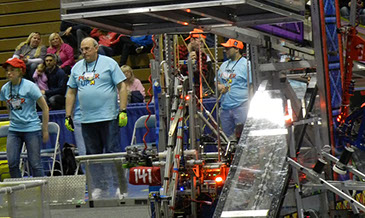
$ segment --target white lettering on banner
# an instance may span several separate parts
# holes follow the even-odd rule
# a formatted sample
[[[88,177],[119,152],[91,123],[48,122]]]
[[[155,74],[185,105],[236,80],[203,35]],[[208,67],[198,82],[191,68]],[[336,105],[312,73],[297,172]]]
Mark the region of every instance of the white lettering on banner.
[[[145,169],[140,170],[142,169],[134,169],[135,177],[135,181],[137,185],[139,183],[139,179],[142,179],[144,184],[146,184],[146,178],[148,175],[148,180],[150,184],[152,183],[152,179],[151,174],[152,170],[151,169],[147,169],[147,173],[148,172],[147,174]]]

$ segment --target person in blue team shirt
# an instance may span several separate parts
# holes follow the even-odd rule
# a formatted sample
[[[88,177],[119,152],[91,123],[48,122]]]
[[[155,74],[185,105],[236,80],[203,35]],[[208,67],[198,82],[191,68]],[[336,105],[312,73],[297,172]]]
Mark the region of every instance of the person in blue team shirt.
[[[9,130],[7,138],[7,156],[11,178],[21,178],[21,173],[19,167],[21,151],[23,143],[26,145],[28,157],[32,171],[32,175],[35,177],[39,177],[44,176],[43,165],[42,167],[40,153],[42,142],[42,137],[44,143],[48,141],[49,137],[48,129],[49,111],[47,104],[41,93],[41,92],[37,85],[26,79],[22,78],[26,71],[26,66],[24,62],[17,58],[10,58],[2,65],[6,70],[9,81],[1,88],[0,97],[0,101],[6,101],[9,112],[9,117],[10,121]],[[36,109],[36,108],[36,102],[42,110],[42,126]]]
[[[234,39],[230,39],[225,43],[221,43],[225,48],[227,56],[230,60],[225,61],[220,67],[218,74],[218,89],[222,94],[221,101],[221,109],[220,113],[221,125],[223,130],[225,134],[229,137],[234,133],[236,125],[240,124],[244,125],[247,117],[248,107],[249,92],[248,88],[247,73],[247,60],[242,56],[241,51],[244,47],[242,42]]]
[[[118,123],[120,127],[126,126],[127,122],[127,115],[126,111],[127,101],[127,89],[125,83],[123,82],[126,78],[116,62],[111,58],[98,54],[98,44],[96,40],[90,37],[86,37],[81,43],[81,51],[84,58],[75,64],[71,71],[71,75],[67,84],[69,88],[66,95],[66,116],[65,125],[67,129],[73,131],[73,122],[71,116],[77,94],[80,105],[82,134],[86,145],[86,155],[95,154],[120,152],[121,148],[119,142],[119,132]],[[118,106],[117,96],[118,92],[120,97],[120,102]],[[94,197],[100,194],[92,193]],[[100,181],[93,180],[96,182],[102,182]],[[102,188],[108,188],[105,186]]]
[[[74,65],[71,71],[71,75],[67,84],[69,88],[66,95],[66,126],[69,130],[70,124],[71,114],[74,107],[75,99],[77,93],[80,106],[81,113],[82,133],[85,141],[87,154],[102,154],[104,149],[106,153],[117,152],[121,150],[117,140],[119,137],[119,130],[118,126],[125,126],[127,123],[126,107],[127,103],[127,91],[126,86],[123,82],[126,78],[116,62],[111,58],[97,54],[98,44],[93,38],[88,37],[83,40],[81,44],[82,54],[84,58]],[[117,92],[120,98],[120,103],[118,108]]]

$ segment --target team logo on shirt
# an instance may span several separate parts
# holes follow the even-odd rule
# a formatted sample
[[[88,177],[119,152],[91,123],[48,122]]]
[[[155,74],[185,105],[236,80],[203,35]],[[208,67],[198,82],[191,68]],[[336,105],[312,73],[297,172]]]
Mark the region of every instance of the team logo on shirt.
[[[22,110],[22,104],[26,103],[25,102],[25,98],[20,98],[15,96],[11,96],[10,99],[9,99],[6,101],[8,106],[11,110]]]
[[[88,79],[83,75],[82,75],[78,77],[78,81],[80,81],[80,85],[83,86],[91,85],[95,85],[95,81],[96,79],[100,79],[99,74],[96,73],[94,76],[94,78],[92,80]]]

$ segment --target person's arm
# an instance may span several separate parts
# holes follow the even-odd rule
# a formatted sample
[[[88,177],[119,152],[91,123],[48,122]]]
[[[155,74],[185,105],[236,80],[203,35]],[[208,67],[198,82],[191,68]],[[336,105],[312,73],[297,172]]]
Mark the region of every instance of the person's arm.
[[[117,87],[120,98],[120,102],[119,109],[121,110],[125,110],[127,106],[127,101],[128,97],[126,84],[123,82],[121,82],[117,84]]]
[[[43,47],[42,45],[41,50],[39,57],[33,58],[31,58],[27,59],[27,62],[30,63],[39,63],[37,64],[43,63],[43,59],[44,60],[47,53],[47,49],[44,45]]]
[[[28,63],[36,63],[40,64],[43,63],[43,59],[41,58],[35,58],[31,59],[28,59]]]
[[[42,110],[42,130],[43,142],[46,143],[48,141],[49,137],[48,129],[49,115],[49,109],[47,104],[42,95],[39,99],[38,97],[37,103]]]
[[[94,28],[94,30],[93,28],[89,35],[94,38],[98,38],[102,35],[101,34],[98,28]]]
[[[71,117],[76,99],[77,89],[69,87],[66,95],[66,104],[65,109],[66,113],[66,117]]]
[[[66,60],[67,61],[64,61],[60,67],[63,68],[66,66],[73,66],[74,60],[74,51],[72,47],[64,43],[62,46],[63,46],[63,50],[61,51],[65,54]]]
[[[36,71],[34,72],[32,77],[35,82],[39,81],[38,80],[38,70],[34,70]]]

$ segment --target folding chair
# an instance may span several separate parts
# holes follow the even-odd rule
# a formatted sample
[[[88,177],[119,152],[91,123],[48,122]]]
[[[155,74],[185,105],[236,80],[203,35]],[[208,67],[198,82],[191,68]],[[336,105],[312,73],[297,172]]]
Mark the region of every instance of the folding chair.
[[[4,167],[8,164],[6,160],[7,160],[7,156],[6,151],[1,151],[0,154],[0,167],[1,169],[3,165]],[[9,125],[5,125],[0,127],[0,138],[4,138],[7,137]],[[8,174],[9,173],[9,169],[7,172],[0,172],[0,180],[1,178],[4,174]]]
[[[137,119],[137,121],[135,123],[132,135],[131,146],[133,145],[137,145],[136,140],[136,133],[137,129],[141,128],[145,128],[145,120],[147,119],[148,115],[144,115]],[[151,115],[147,122],[147,127],[150,128],[155,128],[156,119],[155,115]],[[147,143],[150,145],[153,143]]]
[[[49,122],[48,125],[48,129],[50,137],[51,148],[44,148],[41,149],[41,154],[42,162],[44,162],[48,163],[48,171],[50,168],[50,176],[53,176],[55,171],[58,171],[62,176],[63,174],[62,163],[61,150],[59,142],[60,130],[60,128],[58,124],[54,122]],[[59,163],[60,169],[55,169],[55,166],[56,162]],[[45,144],[43,144],[43,147],[46,145],[49,145],[49,143]],[[43,160],[46,159],[46,161]]]

